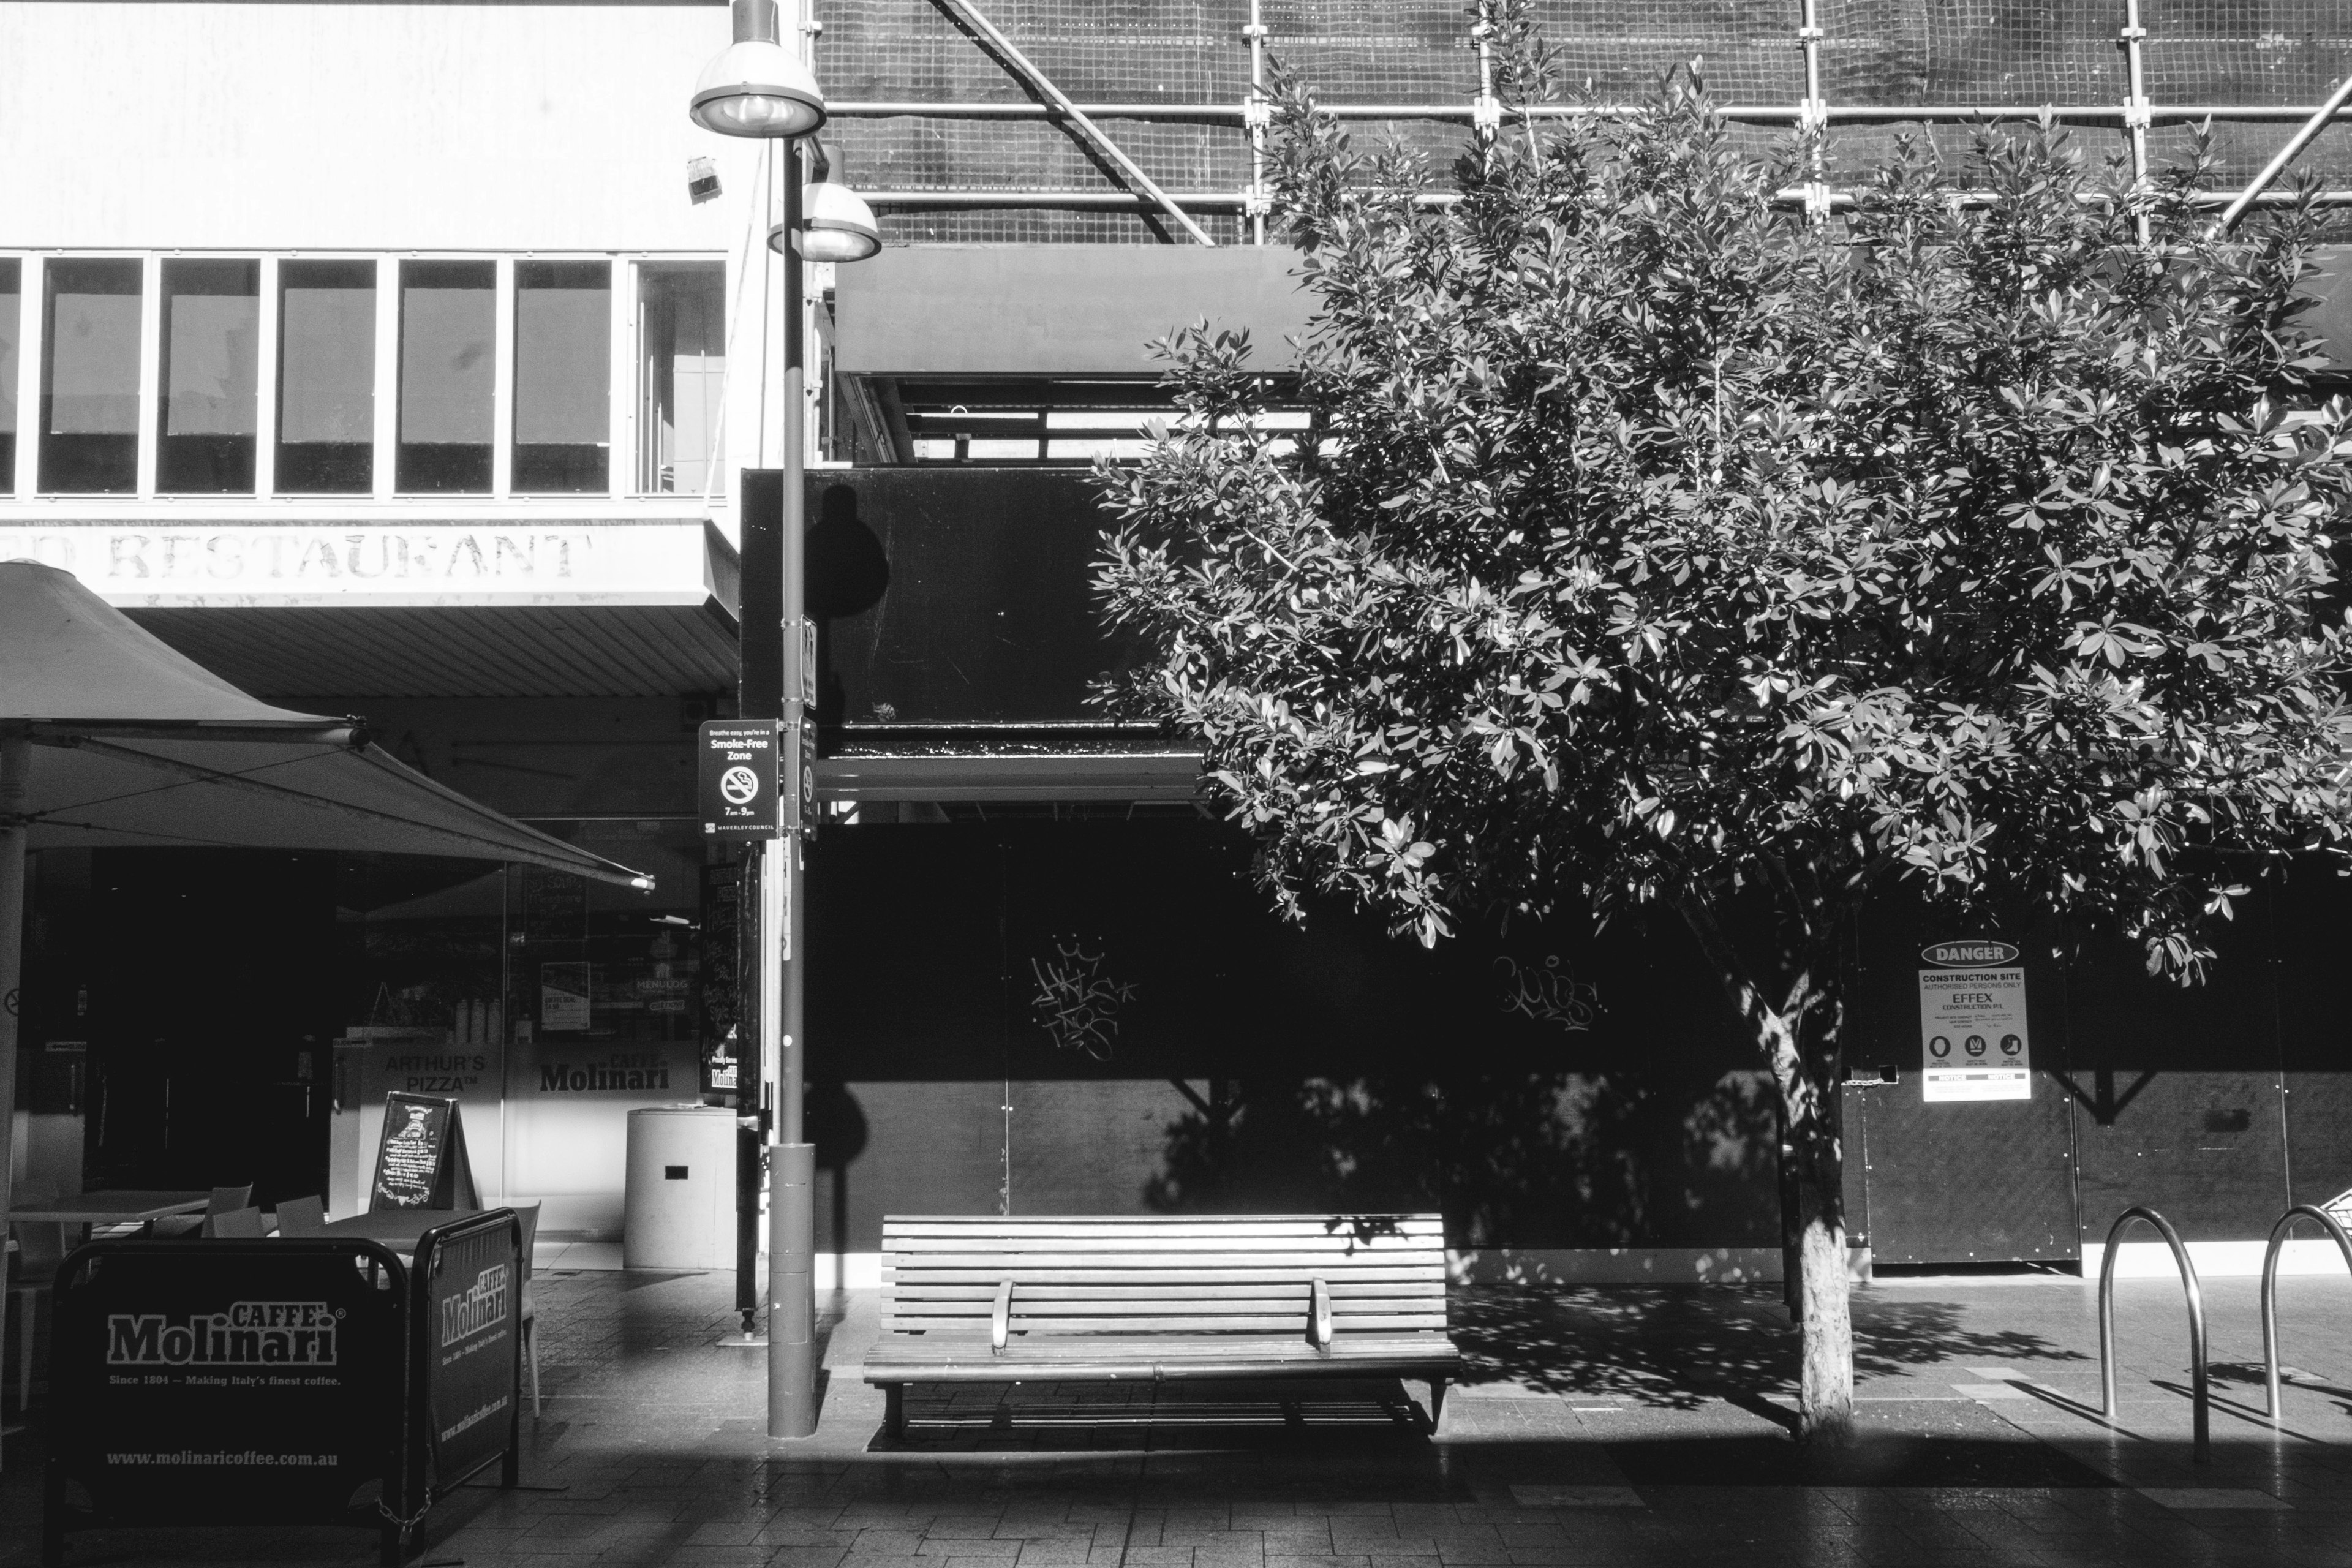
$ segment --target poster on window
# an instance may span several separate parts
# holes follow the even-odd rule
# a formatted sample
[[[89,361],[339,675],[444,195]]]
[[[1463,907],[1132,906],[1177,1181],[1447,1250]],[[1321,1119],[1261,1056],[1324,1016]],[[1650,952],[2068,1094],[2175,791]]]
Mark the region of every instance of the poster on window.
[[[2031,1100],[2032,1083],[2025,976],[2017,947],[1992,940],[1934,943],[1924,949],[1918,976],[1923,1058],[1922,1100],[1929,1103]]]
[[[591,1027],[591,999],[590,965],[585,962],[544,963],[541,967],[540,1027],[546,1032],[582,1032]]]

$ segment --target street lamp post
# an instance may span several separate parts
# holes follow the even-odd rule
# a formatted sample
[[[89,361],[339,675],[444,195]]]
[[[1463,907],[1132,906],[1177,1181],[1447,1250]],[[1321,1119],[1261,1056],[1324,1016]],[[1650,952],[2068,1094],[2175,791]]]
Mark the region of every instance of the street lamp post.
[[[761,841],[757,860],[759,909],[756,982],[760,1082],[772,1088],[768,1321],[768,1433],[772,1438],[810,1436],[816,1426],[814,1265],[814,1146],[804,1139],[805,875],[803,821],[787,821],[781,837]],[[879,247],[876,224],[863,202],[841,187],[817,184],[804,203],[797,154],[788,153],[782,219],[769,234],[770,246],[784,257],[782,489],[773,563],[782,626],[753,626],[748,611],[760,595],[745,592],[743,718],[782,720],[780,764],[800,775],[814,716],[814,641],[806,622],[803,268],[806,260],[855,261]],[[776,0],[732,0],[733,41],[699,77],[688,110],[696,123],[721,134],[797,142],[824,124],[825,102],[812,73],[780,41]],[[814,778],[803,778],[795,795],[805,820],[814,816]],[[772,658],[781,639],[781,669],[754,669],[753,661]],[[746,529],[745,572],[755,568]],[[739,1205],[752,1197],[739,1185]]]

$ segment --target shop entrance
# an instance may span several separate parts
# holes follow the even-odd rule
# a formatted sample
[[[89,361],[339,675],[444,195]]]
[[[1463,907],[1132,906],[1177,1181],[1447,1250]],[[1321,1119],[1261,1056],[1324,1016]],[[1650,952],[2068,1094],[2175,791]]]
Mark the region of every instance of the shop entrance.
[[[85,1103],[87,1180],[105,1186],[187,1188],[254,1184],[256,1203],[323,1192],[337,967],[334,857],[249,851],[161,849],[99,852],[94,858],[87,931],[91,1081]]]

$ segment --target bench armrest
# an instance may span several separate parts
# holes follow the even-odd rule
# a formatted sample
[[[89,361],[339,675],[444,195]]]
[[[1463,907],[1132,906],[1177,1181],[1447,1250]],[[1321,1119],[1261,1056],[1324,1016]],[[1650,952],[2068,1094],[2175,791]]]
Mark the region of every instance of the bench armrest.
[[[1333,1331],[1331,1299],[1328,1284],[1318,1277],[1311,1281],[1312,1331],[1314,1342],[1318,1348],[1328,1352],[1331,1346]]]
[[[1013,1280],[1007,1279],[1000,1283],[993,1302],[991,1322],[992,1351],[1000,1353],[1005,1347],[1008,1342],[1010,1309],[1013,1288]]]

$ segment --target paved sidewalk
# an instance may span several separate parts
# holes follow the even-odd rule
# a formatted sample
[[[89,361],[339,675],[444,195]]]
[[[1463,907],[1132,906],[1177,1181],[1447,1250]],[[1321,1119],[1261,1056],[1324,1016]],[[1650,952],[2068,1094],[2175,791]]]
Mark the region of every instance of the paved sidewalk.
[[[434,1510],[420,1562],[483,1568],[580,1563],[757,1568],[1608,1568],[1622,1564],[2266,1564],[2352,1568],[2352,1289],[2339,1278],[2283,1281],[2283,1342],[2294,1367],[2284,1435],[2260,1417],[2260,1344],[2252,1280],[2208,1281],[2216,1367],[2213,1463],[2189,1463],[2187,1336],[2178,1285],[2154,1279],[2118,1286],[2125,1394],[2115,1427],[2100,1422],[2094,1295],[2084,1281],[2053,1277],[1882,1281],[1856,1293],[1864,1447],[1851,1455],[1811,1455],[1786,1436],[1795,1346],[1774,1293],[1726,1290],[1464,1291],[1454,1303],[1457,1335],[1478,1365],[1433,1436],[1404,1386],[1374,1381],[1320,1389],[1027,1386],[910,1398],[910,1434],[897,1444],[881,1436],[882,1400],[856,1373],[877,1326],[870,1292],[827,1299],[824,1423],[813,1440],[776,1445],[763,1436],[763,1354],[716,1343],[735,1327],[726,1276],[557,1272],[540,1281],[545,1405],[520,1493],[472,1489]],[[76,1538],[69,1563],[373,1563],[373,1541],[356,1530],[99,1532]],[[0,1479],[0,1568],[37,1561],[36,1430]]]

